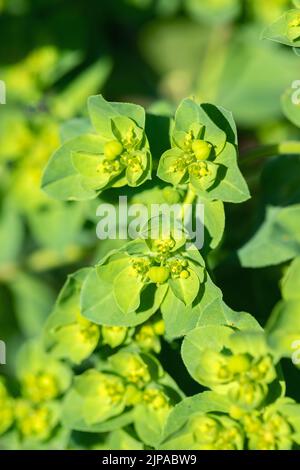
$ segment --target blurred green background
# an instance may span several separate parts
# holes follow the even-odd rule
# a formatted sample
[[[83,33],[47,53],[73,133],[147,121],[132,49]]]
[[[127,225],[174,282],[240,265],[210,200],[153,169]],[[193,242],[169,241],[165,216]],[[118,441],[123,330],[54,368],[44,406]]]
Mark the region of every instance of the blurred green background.
[[[272,168],[260,161],[248,165],[245,158],[248,150],[258,145],[274,143],[299,137],[299,130],[286,120],[281,110],[280,97],[299,75],[299,59],[289,48],[261,39],[262,30],[292,4],[287,0],[91,0],[0,0],[0,79],[6,83],[6,105],[0,105],[0,336],[7,344],[9,358],[13,358],[24,340],[40,333],[44,322],[67,275],[79,267],[87,265],[107,249],[95,237],[95,203],[64,203],[51,200],[39,189],[42,171],[51,154],[59,145],[60,137],[65,131],[64,122],[86,114],[86,99],[90,94],[102,93],[107,100],[136,102],[155,112],[170,113],[182,98],[193,94],[200,101],[217,103],[231,110],[238,124],[241,154],[240,164],[253,196],[252,200],[237,207],[226,205],[226,229],[222,244],[211,256],[210,263],[217,283],[224,292],[224,299],[232,308],[251,312],[263,324],[279,297],[278,283],[284,268],[241,268],[236,252],[253,234],[264,218],[266,204],[272,199],[272,182],[276,180]],[[285,182],[278,179],[276,189],[279,195],[275,205],[287,204]],[[261,172],[269,184],[262,186],[260,181]],[[6,371],[11,372],[13,361],[9,361]],[[277,176],[282,170],[275,168]]]

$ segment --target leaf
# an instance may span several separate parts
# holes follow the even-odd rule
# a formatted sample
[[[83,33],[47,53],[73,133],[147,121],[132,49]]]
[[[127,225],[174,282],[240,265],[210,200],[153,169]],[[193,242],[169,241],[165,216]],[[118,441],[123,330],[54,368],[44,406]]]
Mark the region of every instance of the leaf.
[[[250,197],[249,191],[246,183],[239,169],[237,162],[237,153],[235,147],[228,142],[221,154],[215,159],[215,163],[223,166],[224,170],[223,177],[219,180],[218,176],[214,186],[207,191],[206,195],[211,199],[218,199],[227,202],[239,203],[248,200]]]
[[[64,143],[67,141],[84,134],[89,134],[93,133],[93,128],[88,118],[75,118],[65,122],[61,124],[60,129],[60,134],[61,142]]]
[[[278,356],[279,357],[286,357],[291,358],[294,352],[296,352],[299,348],[300,329],[299,306],[299,299],[294,300],[281,301],[275,307],[268,321],[266,328],[267,336],[269,345]]]
[[[243,312],[235,312],[224,303],[220,295],[212,300],[203,310],[201,315],[198,320],[197,326],[220,325],[224,325],[229,326],[233,328],[243,329],[247,329],[257,331],[261,330],[261,327],[255,318],[251,315],[247,313]]]
[[[125,314],[134,312],[139,309],[140,304],[140,300],[141,292],[144,287],[144,283],[138,278],[135,271],[131,265],[123,270],[119,274],[115,279],[114,284],[114,293],[116,301],[118,306]]]
[[[87,276],[89,272],[89,268],[85,268],[80,270],[69,276],[60,293],[54,308],[46,323],[44,331],[44,342],[47,349],[51,351],[51,356],[62,359],[67,359],[79,365],[85,359],[90,356],[98,344],[100,333],[99,328],[82,319],[80,312],[80,291],[84,280]]]
[[[14,304],[19,325],[24,335],[28,337],[32,337],[40,334],[47,316],[50,312],[55,299],[54,293],[50,287],[40,279],[25,273],[20,272],[13,280],[10,285],[11,288],[14,295]]]
[[[297,24],[293,25],[293,22],[298,20],[300,11],[296,9],[292,9],[294,10],[290,10],[283,15],[271,25],[267,27],[263,33],[263,38],[267,39],[284,44],[290,46],[295,47],[300,46],[300,29]]]
[[[199,279],[195,272],[191,269],[188,269],[189,277],[186,279],[181,279],[180,277],[176,279],[169,279],[168,283],[174,295],[186,305],[191,305],[195,299],[198,293],[200,285]]]
[[[92,269],[89,275],[83,285],[81,296],[81,303],[82,315],[88,319],[98,324],[110,326],[135,326],[144,322],[158,310],[166,293],[167,286],[164,285],[157,288],[153,284],[149,286],[142,292],[141,299],[141,306],[136,312],[126,313],[122,312],[118,307],[114,297],[113,286],[109,283],[99,279],[95,269]]]
[[[293,204],[300,203],[300,155],[285,155],[272,158],[266,163],[263,169],[261,180],[261,186],[263,194],[263,200],[264,204],[267,203],[272,206],[279,206],[284,207]],[[276,187],[276,191],[274,191],[274,187]]]
[[[202,284],[197,298],[191,306],[185,306],[180,300],[175,297],[173,293],[169,290],[161,306],[162,315],[165,322],[166,332],[167,338],[170,339],[180,337],[186,334],[196,326],[201,316],[209,304],[217,297],[221,296],[221,292],[212,282],[208,277],[204,284]]]
[[[214,113],[218,114],[218,108],[211,105],[214,109],[213,113],[211,109],[210,115],[207,114],[203,105],[199,105],[194,101],[190,99],[185,99],[180,104],[175,115],[175,123],[174,132],[182,131],[186,133],[189,132],[191,125],[198,123],[199,124],[205,126],[203,138],[204,140],[213,144],[217,154],[221,152],[224,147],[226,140],[226,135],[224,131],[216,125],[214,121],[213,122]]]
[[[241,10],[241,6],[239,0],[230,0],[219,2],[211,2],[211,0],[186,0],[186,7],[187,11],[193,18],[202,22],[206,22],[210,24],[216,24],[225,23],[231,21],[239,15]]]
[[[300,299],[300,257],[298,257],[293,260],[285,274],[281,282],[281,287],[282,295],[285,300],[289,300]]]
[[[99,433],[104,432],[109,432],[123,427],[129,424],[133,421],[133,414],[131,411],[123,413],[118,416],[115,416],[108,419],[101,423],[91,424],[86,424],[86,423],[83,417],[83,411],[82,409],[83,403],[82,397],[77,393],[75,389],[72,389],[66,396],[63,403],[62,416],[62,423],[69,429],[85,432]]]
[[[221,352],[224,347],[228,346],[230,337],[234,330],[228,326],[216,325],[209,325],[207,326],[201,326],[190,331],[184,339],[181,352],[183,361],[190,375],[198,382],[206,386],[207,386],[202,377],[199,377],[199,366],[201,362],[201,353],[207,350],[212,350],[216,352]]]
[[[108,77],[111,71],[112,65],[111,60],[106,57],[100,59],[83,71],[79,76],[75,78],[68,87],[56,97],[55,97],[50,105],[53,113],[61,119],[67,119],[75,115],[82,110],[86,103],[87,97],[98,91],[102,88]]]
[[[44,172],[42,180],[42,187],[49,196],[62,200],[81,200],[92,199],[96,197],[97,193],[93,190],[85,189],[83,185],[82,176],[76,170],[72,162],[72,152],[85,152],[93,154],[102,153],[104,141],[100,136],[92,134],[85,134],[77,137],[64,143],[52,156]]]
[[[74,245],[80,242],[81,232],[85,221],[86,213],[86,206],[82,204],[67,203],[63,203],[50,199],[47,203],[28,213],[28,222],[33,236],[36,241],[41,247],[56,250],[61,254],[69,245]]]
[[[88,106],[90,118],[95,129],[101,136],[103,138],[107,140],[111,140],[115,138],[111,128],[111,119],[120,116],[124,116],[131,119],[142,129],[145,127],[145,111],[141,106],[133,104],[123,103],[109,103],[100,95],[90,96],[88,100]]]
[[[227,398],[210,391],[208,391],[186,398],[176,405],[170,414],[165,427],[162,442],[158,448],[167,449],[185,450],[187,447],[178,447],[181,441],[176,441],[176,447],[174,447],[176,433],[181,430],[185,424],[194,414],[203,413],[203,414],[211,412],[227,413],[230,405]]]
[[[128,451],[129,450],[143,450],[144,446],[142,442],[139,441],[129,434],[122,429],[117,429],[117,430],[110,432],[109,436],[108,443],[106,450],[118,450],[116,451],[124,450]]]
[[[204,103],[202,106],[206,114],[213,120],[216,125],[226,133],[226,141],[237,147],[238,144],[238,134],[236,124],[234,118],[233,113],[227,109],[221,106],[216,106],[212,104],[208,103]]]
[[[166,420],[170,410],[166,410],[166,412],[161,412],[165,410],[159,410],[157,411],[149,409],[147,406],[139,405],[135,408],[134,419],[134,426],[138,436],[145,444],[154,448],[158,446],[162,436],[162,431]]]
[[[3,265],[16,262],[20,255],[23,241],[24,231],[22,221],[15,207],[7,200],[2,206],[1,210],[0,231],[0,244],[1,248],[0,259],[0,264]]]
[[[204,250],[207,251],[214,249],[219,245],[222,239],[224,233],[225,225],[225,218],[224,205],[222,201],[213,201],[198,197],[198,203],[204,205]]]
[[[300,82],[296,81],[297,86],[293,85],[285,91],[281,98],[282,108],[285,115],[295,126],[300,127],[300,110],[299,87],[299,83]]]
[[[260,267],[274,265],[287,261],[295,257],[300,255],[300,205],[293,205],[293,206],[282,208],[267,206],[265,221],[251,240],[239,250],[238,255],[243,267]]]
[[[233,112],[236,121],[245,128],[256,127],[281,116],[280,98],[284,89],[298,76],[297,71],[299,65],[297,57],[287,50],[270,41],[261,41],[259,37],[261,32],[261,25],[248,25],[241,26],[224,50],[224,38],[220,35],[218,46],[221,55],[219,60],[225,59],[225,63],[217,86],[219,90],[210,98],[211,83],[210,74],[201,73],[201,87],[199,91],[202,96],[206,96]],[[237,75],[240,79],[235,82]],[[234,81],[236,86],[231,87]]]

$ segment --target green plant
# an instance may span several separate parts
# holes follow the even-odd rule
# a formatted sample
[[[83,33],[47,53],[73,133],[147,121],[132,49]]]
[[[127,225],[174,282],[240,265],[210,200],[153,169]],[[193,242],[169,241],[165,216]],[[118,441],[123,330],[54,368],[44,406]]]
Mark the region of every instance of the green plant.
[[[149,219],[144,231],[145,235],[106,252],[94,267],[82,269],[69,277],[46,324],[44,336],[39,342],[26,345],[20,353],[17,368],[23,399],[16,399],[15,418],[12,412],[12,400],[3,384],[4,407],[3,432],[7,440],[22,446],[65,446],[72,430],[90,433],[113,433],[120,429],[133,430],[141,443],[155,448],[200,449],[286,449],[298,444],[298,405],[287,398],[278,360],[286,352],[277,331],[281,334],[276,320],[272,320],[266,334],[250,314],[233,312],[222,300],[222,294],[211,279],[206,259],[212,247],[205,245],[202,257],[196,246],[190,243],[186,233],[168,232],[153,239]],[[212,203],[241,202],[250,198],[247,186],[237,166],[237,135],[232,115],[224,109],[209,104],[199,105],[192,99],[183,100],[173,118],[164,118],[170,125],[170,149],[153,154],[153,164],[150,155],[152,130],[148,125],[143,108],[135,105],[108,103],[100,96],[94,96],[88,100],[92,128],[85,119],[75,132],[53,155],[44,172],[42,185],[51,196],[66,200],[89,200],[103,194],[110,188],[138,187],[151,177],[152,165],[158,169],[153,189],[139,192],[139,201],[147,194],[148,207],[160,199],[178,204],[203,202],[208,216],[224,218],[224,212],[214,212]],[[182,357],[188,372],[201,385],[212,390],[186,399],[171,377],[164,370],[155,354],[160,352],[161,336],[176,343],[183,335]],[[293,272],[284,283],[285,292],[290,292],[289,284],[298,276]],[[185,414],[186,407],[192,404],[193,415]],[[15,421],[14,431],[8,431]],[[214,229],[207,224],[208,233]],[[151,116],[154,123],[158,116]]]
[[[1,210],[0,215],[0,296],[13,325],[0,315],[0,329],[8,343],[10,361],[0,382],[0,449],[48,449],[277,450],[300,449],[300,396],[296,386],[300,354],[299,287],[300,272],[299,205],[300,163],[298,87],[297,81],[286,90],[281,101],[285,119],[279,116],[278,96],[298,67],[299,1],[288,13],[289,0],[209,1],[121,0],[112,5],[113,20],[133,15],[156,15],[149,31],[143,31],[139,52],[160,76],[156,92],[169,99],[146,106],[122,102],[109,102],[97,93],[110,70],[110,59],[97,60],[68,84],[68,74],[81,63],[81,55],[52,46],[40,47],[15,64],[3,67],[13,106],[4,109],[0,125]],[[204,207],[204,238],[201,247],[181,225],[191,207],[193,226],[197,226],[197,206]],[[138,236],[131,236],[137,227],[128,219],[124,226],[120,197],[126,196],[128,212],[142,211],[143,225]],[[178,223],[160,232],[161,215],[153,218],[152,207],[159,204]],[[115,217],[113,224],[99,223],[97,209],[108,205]],[[293,47],[294,52],[265,40],[256,46],[259,29],[283,15],[265,30],[262,37]],[[213,103],[230,103],[239,126],[239,137],[233,114],[223,107],[202,101],[203,96]],[[108,95],[127,96],[118,78],[119,93],[110,82]],[[111,235],[96,242],[96,226]],[[181,101],[176,110],[173,101],[189,94],[193,85],[195,94]],[[139,69],[133,67],[134,85],[140,80]],[[16,343],[22,344],[15,358],[12,352]],[[200,71],[194,57],[203,56]],[[185,18],[173,17],[180,8]],[[245,150],[248,137],[254,149]],[[278,68],[278,82],[270,79]],[[89,94],[87,113],[83,104]],[[34,109],[23,107],[30,101]],[[22,94],[18,94],[21,76]]]

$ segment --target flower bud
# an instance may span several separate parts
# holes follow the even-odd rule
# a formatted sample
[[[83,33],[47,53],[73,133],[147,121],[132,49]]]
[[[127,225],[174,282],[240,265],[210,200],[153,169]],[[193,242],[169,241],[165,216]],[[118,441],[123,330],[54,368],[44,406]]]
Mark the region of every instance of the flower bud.
[[[191,428],[195,441],[199,443],[204,442],[209,442],[214,443],[218,436],[220,430],[220,426],[218,422],[214,419],[208,416],[203,415],[198,417],[194,418],[191,423]]]
[[[44,401],[48,401],[54,399],[59,393],[59,387],[55,377],[49,373],[39,373],[37,374],[26,374],[22,381],[22,389],[24,396],[31,400],[34,403],[39,403]]]
[[[127,333],[127,329],[126,327],[116,326],[104,326],[103,325],[102,330],[103,343],[108,345],[112,348],[115,348],[121,345],[124,341],[126,337]]]

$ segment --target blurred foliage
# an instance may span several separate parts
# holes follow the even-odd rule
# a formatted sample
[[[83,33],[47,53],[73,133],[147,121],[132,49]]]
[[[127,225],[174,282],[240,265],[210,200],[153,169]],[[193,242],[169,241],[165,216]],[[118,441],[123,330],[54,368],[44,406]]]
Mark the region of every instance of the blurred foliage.
[[[170,115],[184,96],[194,96],[201,102],[212,102],[231,110],[238,125],[241,168],[250,188],[252,199],[238,206],[227,203],[225,232],[223,205],[212,208],[210,224],[211,248],[219,247],[208,256],[212,278],[222,290],[226,303],[235,310],[251,312],[264,327],[267,322],[271,344],[279,343],[285,355],[287,346],[278,330],[281,324],[291,336],[299,322],[290,320],[298,307],[297,300],[281,300],[279,283],[292,259],[300,256],[300,216],[299,107],[291,105],[292,83],[299,78],[298,35],[285,37],[286,29],[278,31],[278,18],[300,5],[288,0],[94,0],[87,2],[81,0],[0,0],[0,79],[6,83],[6,105],[0,105],[0,336],[7,345],[8,364],[0,367],[14,395],[18,395],[17,354],[25,342],[39,334],[68,275],[107,254],[118,242],[96,240],[96,211],[99,200],[73,203],[53,200],[39,188],[43,170],[50,157],[60,144],[74,137],[86,126],[86,97],[101,92],[109,100],[131,102],[143,105],[154,114]],[[41,418],[48,416],[54,435],[45,448],[142,448],[136,433],[128,430],[126,421],[95,436],[76,431],[71,436],[57,428],[56,402],[38,406],[27,403],[27,399],[19,405],[21,415]],[[180,362],[176,370],[172,364],[179,347],[179,342],[170,343],[156,335],[152,349],[157,353],[162,350],[162,364],[188,396],[199,390]],[[136,192],[132,200],[160,199],[162,193],[149,182]],[[115,202],[119,193],[108,190],[101,200]],[[292,397],[300,402],[299,388],[290,386]],[[153,136],[158,154],[165,145]],[[134,329],[123,336],[136,338],[139,331]],[[0,447],[10,447],[3,438]],[[14,447],[22,446],[15,436]],[[284,146],[286,140],[296,144]],[[162,128],[163,119],[155,124]],[[28,447],[35,447],[36,443],[29,442]],[[222,220],[216,224],[214,217]]]

